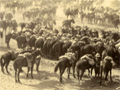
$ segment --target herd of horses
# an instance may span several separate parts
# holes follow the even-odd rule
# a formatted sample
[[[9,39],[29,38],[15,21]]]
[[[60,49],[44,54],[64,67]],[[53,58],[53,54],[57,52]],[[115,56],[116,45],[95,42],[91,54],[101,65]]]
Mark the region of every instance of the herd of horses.
[[[119,9],[115,10],[111,8],[107,7],[98,7],[100,8],[96,7],[92,7],[88,9],[88,11],[85,10],[87,9],[80,8],[76,6],[73,7],[75,8],[68,7],[70,8],[65,9],[65,11],[64,11],[66,16],[69,17],[67,16],[71,16],[75,17],[77,14],[77,17],[79,12],[80,18],[82,23],[84,23],[84,21],[88,21],[86,22],[94,24],[109,25],[112,25],[116,28],[118,28],[118,26],[120,23],[120,17],[118,13],[119,11]]]
[[[77,77],[79,81],[81,80],[86,69],[88,69],[88,72],[91,72],[91,75],[94,68],[95,72],[95,76],[101,77],[100,78],[100,86],[102,83],[102,72],[104,72],[105,76],[105,80],[107,80],[108,74],[109,71],[110,73],[110,78],[112,82],[112,69],[115,64],[118,65],[120,64],[120,57],[119,59],[120,53],[120,46],[118,46],[120,43],[120,33],[116,31],[110,31],[95,29],[90,28],[86,26],[84,27],[79,26],[73,27],[72,28],[71,23],[75,23],[74,19],[69,19],[71,20],[67,20],[63,21],[63,28],[60,30],[54,29],[56,30],[52,30],[52,28],[48,28],[44,27],[45,28],[38,27],[36,26],[41,26],[38,22],[34,21],[33,21],[29,23],[20,23],[21,29],[20,33],[16,30],[5,35],[5,44],[6,42],[8,48],[10,48],[9,45],[10,40],[13,39],[16,41],[19,49],[18,51],[9,51],[3,55],[2,55],[0,60],[1,68],[1,69],[4,74],[4,66],[6,69],[7,73],[9,73],[8,69],[8,65],[12,59],[14,61],[13,65],[15,72],[15,82],[20,82],[20,80],[19,76],[22,71],[23,73],[22,67],[27,67],[28,69],[27,73],[27,77],[30,70],[31,70],[31,78],[33,78],[33,72],[34,64],[36,64],[36,70],[38,71],[40,63],[41,57],[44,57],[50,59],[59,60],[54,69],[54,72],[58,72],[57,71],[59,67],[60,75],[60,82],[62,82],[62,76],[66,68],[68,69],[68,78],[70,78],[70,69],[72,66],[73,72],[73,77],[76,77],[75,73],[77,72]],[[11,24],[13,22],[10,22],[11,23],[6,25],[10,25],[9,27],[15,26],[15,27],[19,26],[17,24],[15,25]],[[40,9],[38,9],[32,10],[36,12]],[[67,55],[68,53],[72,53],[71,56]],[[5,24],[4,23],[1,28],[5,29],[3,27]],[[95,15],[93,14],[91,15],[87,15],[90,16]],[[23,29],[27,29],[24,32]],[[4,35],[4,30],[2,31]]]
[[[120,49],[117,45],[119,44],[120,35],[118,32],[114,32],[101,30],[102,31],[95,30],[91,30],[87,27],[79,27],[81,26],[74,28],[74,30],[71,34],[71,30],[70,32],[61,32],[57,30],[55,31],[48,30],[46,29],[41,29],[38,34],[38,32],[34,33],[30,33],[30,35],[25,34],[25,32],[17,33],[18,32],[9,33],[9,34],[5,36],[6,42],[8,45],[11,38],[17,41],[18,48],[22,50],[18,52],[8,52],[1,57],[1,68],[4,73],[3,67],[5,66],[6,67],[6,71],[9,73],[7,69],[10,60],[14,60],[15,78],[15,82],[20,82],[19,75],[20,72],[22,72],[22,67],[24,66],[28,67],[28,73],[30,69],[31,71],[31,77],[33,78],[32,72],[33,70],[34,65],[36,61],[36,57],[40,55],[40,56],[51,59],[58,60],[59,60],[56,66],[55,67],[55,73],[59,67],[60,73],[60,82],[62,82],[62,76],[66,68],[68,68],[68,79],[69,77],[70,71],[70,67],[74,68],[73,69],[73,76],[76,77],[74,72],[77,71],[77,74],[78,80],[81,80],[84,73],[87,68],[90,73],[90,69],[92,74],[92,69],[95,69],[95,76],[101,77],[100,81],[101,79],[100,85],[102,82],[102,72],[104,71],[105,76],[105,80],[107,80],[108,72],[110,72],[110,78],[113,78],[111,77],[112,71],[111,73],[112,67],[114,64],[119,65],[119,61]],[[69,51],[74,54],[71,58],[72,59],[68,58],[71,56],[66,56],[66,53],[69,53]],[[36,70],[38,71],[39,65],[41,57],[40,57],[38,62],[37,65],[38,65]],[[79,74],[80,70],[81,72],[79,76]],[[30,31],[25,31],[28,32]],[[76,70],[75,69],[76,66]]]

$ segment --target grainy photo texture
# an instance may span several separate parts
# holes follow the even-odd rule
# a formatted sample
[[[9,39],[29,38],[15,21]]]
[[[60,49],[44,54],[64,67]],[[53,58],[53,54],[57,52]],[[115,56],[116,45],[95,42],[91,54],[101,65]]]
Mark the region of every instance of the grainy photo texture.
[[[0,90],[120,90],[120,0],[0,0]]]

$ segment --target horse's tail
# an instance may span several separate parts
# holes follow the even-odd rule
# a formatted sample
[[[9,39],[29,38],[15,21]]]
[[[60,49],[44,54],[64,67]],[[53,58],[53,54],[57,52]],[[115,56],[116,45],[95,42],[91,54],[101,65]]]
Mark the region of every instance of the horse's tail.
[[[60,62],[58,62],[54,69],[54,72],[58,72],[57,71],[60,65]]]
[[[0,64],[2,67],[4,63],[3,59],[5,58],[2,56],[1,56],[0,60]]]

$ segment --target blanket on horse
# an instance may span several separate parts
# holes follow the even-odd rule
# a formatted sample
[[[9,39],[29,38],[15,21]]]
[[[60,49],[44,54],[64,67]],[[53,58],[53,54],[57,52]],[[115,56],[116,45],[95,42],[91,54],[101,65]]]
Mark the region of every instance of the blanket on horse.
[[[66,52],[68,53],[64,53],[66,54],[59,57],[59,60],[63,59],[61,58],[66,58],[71,61],[69,62],[72,63],[72,60],[76,60],[75,55],[75,53],[70,52]]]
[[[104,59],[104,61],[103,59],[100,63],[101,66],[104,66],[106,62],[111,62],[112,66],[115,66],[116,65],[115,62],[114,62],[112,57],[108,56],[107,55]]]
[[[89,64],[93,66],[95,63],[94,59],[93,59],[91,54],[87,54],[83,56],[79,59],[83,60],[87,60],[89,63]]]
[[[32,65],[33,57],[31,53],[23,53],[25,54],[20,54],[17,56],[25,58],[23,59],[27,61],[27,65],[28,67],[32,67]]]

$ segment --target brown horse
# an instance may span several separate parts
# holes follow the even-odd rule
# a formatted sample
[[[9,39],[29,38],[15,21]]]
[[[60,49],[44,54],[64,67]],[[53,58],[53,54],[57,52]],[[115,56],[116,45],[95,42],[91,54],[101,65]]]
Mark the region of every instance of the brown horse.
[[[7,73],[10,74],[8,70],[8,66],[11,60],[14,60],[16,58],[16,54],[12,51],[10,51],[1,56],[0,62],[1,64],[1,69],[4,74],[4,66],[5,66]]]
[[[31,68],[31,78],[33,78],[33,69],[35,62],[36,64],[36,69],[38,73],[38,68],[40,63],[41,57],[38,55],[41,55],[41,51],[40,50],[36,50],[34,51],[30,52],[32,51],[28,52],[30,51],[25,51],[25,53],[23,53],[23,52],[19,54],[17,58],[15,60],[13,66],[14,66],[15,74],[15,80],[16,82],[20,82],[19,77],[20,72],[22,72],[22,67],[28,67],[27,78],[28,76],[28,74]]]
[[[114,62],[112,57],[108,56],[107,56],[101,61],[100,70],[101,74],[100,72],[101,76],[100,81],[100,86],[102,83],[102,74],[104,71],[105,80],[108,80],[108,77],[107,79],[109,71],[110,73],[110,79],[112,82],[112,68],[115,64],[115,62]]]
[[[89,68],[91,68],[91,75],[92,73],[92,69],[95,63],[94,58],[92,55],[93,54],[87,54],[82,57],[80,59],[76,64],[77,74],[78,80],[80,83],[80,79],[81,80],[84,73],[87,68],[90,73]],[[80,70],[81,72],[79,76],[79,74]]]
[[[76,56],[77,58],[77,52],[75,52],[73,56],[72,56],[70,60],[68,57],[64,57],[63,55],[63,57],[59,57],[60,60],[59,61],[55,67],[54,72],[58,72],[57,71],[59,67],[60,73],[60,81],[62,84],[62,76],[66,68],[68,68],[68,79],[70,76],[69,77],[70,71],[70,67],[74,68],[73,69],[73,76],[75,79],[75,66],[77,61]]]
[[[19,75],[21,71],[23,66],[26,67],[28,67],[27,77],[28,77],[29,69],[31,69],[31,77],[33,77],[32,74],[32,65],[33,57],[31,53],[27,53],[19,55],[18,56],[15,60],[13,66],[14,66],[15,74],[15,82],[20,82]]]

